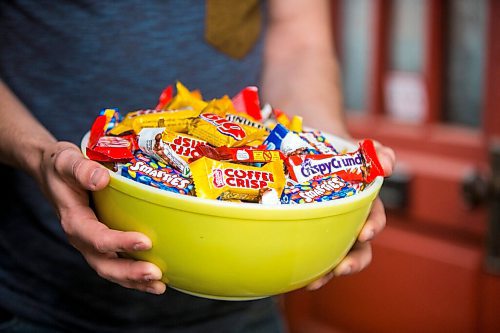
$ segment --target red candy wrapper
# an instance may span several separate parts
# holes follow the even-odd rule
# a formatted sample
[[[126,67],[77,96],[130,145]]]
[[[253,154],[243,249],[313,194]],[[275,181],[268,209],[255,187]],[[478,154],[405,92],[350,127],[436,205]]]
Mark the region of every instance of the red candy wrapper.
[[[164,108],[172,99],[173,95],[173,87],[174,86],[170,85],[163,90],[159,98],[158,103],[155,108],[155,109],[160,110]]]
[[[376,154],[375,148],[372,140],[365,139],[361,142],[357,151],[344,154],[335,155],[331,154],[305,155],[295,155],[289,156],[286,160],[290,177],[295,181],[301,183],[331,175],[336,175],[347,181],[362,181],[368,183],[372,182],[377,176],[384,176],[384,172]]]
[[[254,86],[248,86],[242,90],[235,96],[231,99],[235,109],[239,112],[243,112],[249,115],[254,119],[258,121],[262,120],[262,116],[261,111],[260,102],[258,94],[258,88]]]
[[[134,138],[131,136],[118,137],[105,135],[109,120],[109,118],[104,115],[100,115],[95,120],[91,128],[89,139],[86,149],[87,158],[101,162],[123,162],[128,161],[134,157],[133,152],[135,147],[136,147]]]

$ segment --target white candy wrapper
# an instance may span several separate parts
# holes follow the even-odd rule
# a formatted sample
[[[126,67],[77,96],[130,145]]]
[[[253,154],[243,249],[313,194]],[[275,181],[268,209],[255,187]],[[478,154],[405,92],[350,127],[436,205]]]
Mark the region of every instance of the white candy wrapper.
[[[183,176],[189,176],[191,172],[188,163],[180,156],[166,143],[162,140],[162,134],[165,130],[164,126],[159,128],[143,128],[138,135],[138,146],[143,152],[145,154],[175,168],[176,170],[180,171]]]

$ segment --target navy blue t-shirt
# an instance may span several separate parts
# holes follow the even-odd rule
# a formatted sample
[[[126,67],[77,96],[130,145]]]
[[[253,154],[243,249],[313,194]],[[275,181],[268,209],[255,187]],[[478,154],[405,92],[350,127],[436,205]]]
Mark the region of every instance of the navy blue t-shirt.
[[[116,1],[75,0],[71,1],[12,1],[0,1],[0,77],[30,110],[37,119],[59,139],[79,143],[100,109],[115,106],[124,114],[137,109],[154,107],[162,90],[179,79],[189,90],[199,89],[205,99],[233,95],[247,85],[258,85],[262,63],[263,34],[244,57],[237,60],[205,41],[206,24],[218,24],[206,21],[205,2],[200,0]],[[8,198],[0,203],[0,307],[27,319],[60,327],[63,331],[116,332],[197,332],[239,332],[240,325],[252,316],[272,311],[272,299],[241,302],[218,301],[189,296],[171,289],[159,296],[124,288],[100,277],[88,265],[80,253],[69,244],[52,209],[33,181],[23,173],[0,165],[2,187]]]

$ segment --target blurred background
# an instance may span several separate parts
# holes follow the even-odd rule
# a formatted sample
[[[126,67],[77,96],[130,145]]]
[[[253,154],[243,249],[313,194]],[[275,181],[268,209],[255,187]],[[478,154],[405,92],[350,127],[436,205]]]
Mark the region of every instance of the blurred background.
[[[315,292],[301,290],[284,295],[284,307],[292,333],[451,332],[455,333],[500,332],[500,0],[332,0],[331,12],[336,46],[342,68],[349,127],[353,136],[374,138],[395,149],[398,159],[395,174],[385,182],[381,195],[387,210],[387,226],[373,243],[373,260],[371,265],[359,274],[334,279],[326,286]]]

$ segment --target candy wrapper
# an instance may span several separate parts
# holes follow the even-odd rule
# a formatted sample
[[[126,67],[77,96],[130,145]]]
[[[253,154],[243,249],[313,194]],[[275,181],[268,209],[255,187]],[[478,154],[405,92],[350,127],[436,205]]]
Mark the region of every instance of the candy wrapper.
[[[300,155],[294,155],[287,157],[286,162],[290,177],[295,181],[301,183],[331,175],[336,175],[347,181],[353,180],[370,183],[378,176],[384,176],[384,172],[378,160],[372,140],[363,140],[360,144],[360,148],[356,151],[338,155],[329,155],[325,154],[313,155],[306,154]]]
[[[137,152],[134,158],[129,162],[123,165],[119,169],[119,173],[123,176],[149,186],[176,193],[183,194],[192,194],[194,186],[192,181],[190,178],[182,176],[178,171],[163,163],[155,160],[147,156],[140,152]]]
[[[178,133],[165,129],[162,134],[162,140],[170,146],[174,151],[176,153],[185,160],[188,161],[201,157],[197,147],[201,145],[206,145],[206,142],[186,134]]]
[[[175,152],[168,144],[163,141],[162,136],[165,128],[143,128],[138,136],[138,146],[145,154],[173,167],[185,176],[190,176],[190,171],[189,166],[186,161]]]
[[[176,88],[177,92],[176,96],[170,99],[168,103],[164,103],[163,110],[181,110],[186,109],[195,111],[199,113],[206,107],[208,103],[202,99],[201,94],[195,91],[190,91],[180,82],[176,82]]]
[[[133,151],[136,146],[134,137],[126,136],[121,137],[109,136],[106,134],[112,126],[118,116],[116,115],[117,111],[113,109],[107,109],[99,114],[94,121],[91,128],[89,138],[86,149],[86,154],[90,159],[101,162],[124,162],[133,158]]]
[[[123,176],[153,187],[181,194],[234,202],[252,202],[265,205],[300,204],[329,201],[354,195],[360,192],[378,176],[384,176],[384,172],[378,160],[373,141],[368,139],[361,142],[357,150],[349,151],[335,147],[321,131],[305,128],[301,116],[290,116],[268,104],[261,105],[256,87],[248,86],[231,99],[226,95],[206,102],[199,91],[191,91],[177,81],[175,96],[173,86],[168,86],[162,93],[155,108],[130,111],[123,118],[115,107],[102,109],[92,125],[86,151],[89,158],[100,162]]]
[[[284,204],[298,204],[318,202],[323,202],[345,197],[351,196],[357,193],[357,189],[353,186],[339,177],[337,176],[331,176],[298,184],[287,184],[284,189],[283,193],[281,197],[281,202]]]
[[[111,129],[109,130],[108,134],[117,136],[127,134],[133,133],[133,127],[132,125],[135,118],[145,115],[150,114],[159,113],[163,112],[162,110],[148,109],[143,109],[139,110],[133,111],[127,113],[125,117]]]
[[[261,168],[214,160],[206,157],[203,157],[190,164],[197,195],[198,197],[224,200],[229,199],[234,200],[234,199],[253,202],[258,202],[262,193],[261,191],[267,188],[274,188],[280,196],[285,182],[285,177],[283,169],[283,164],[281,160],[268,163]]]
[[[310,145],[306,141],[302,139],[295,133],[289,130],[284,126],[278,123],[273,129],[269,135],[264,142],[268,149],[272,150],[277,149],[287,156],[292,155],[300,154],[307,149],[315,149]]]
[[[266,163],[279,160],[283,160],[284,158],[283,154],[278,150],[273,150],[249,148],[242,147],[238,148],[225,147],[214,147],[204,144],[206,145],[199,145],[196,149],[198,156],[204,156],[212,159],[226,161],[245,163]]]
[[[171,110],[152,113],[138,116],[133,119],[132,124],[133,131],[138,134],[143,128],[152,127],[164,127],[171,131],[183,133],[187,133],[190,122],[194,119],[199,116],[200,112],[201,111],[189,109],[179,109],[175,110]]]
[[[306,149],[309,154],[339,154],[339,152],[327,139],[320,131],[316,130],[309,131],[305,131],[297,132],[300,138],[302,138],[309,146],[313,148]]]
[[[219,115],[222,113],[214,101],[211,104],[202,112],[198,118],[192,121],[189,127],[188,133],[217,147],[224,146],[228,146],[232,147],[246,145],[256,141],[261,144],[264,137],[268,131],[250,127],[245,130],[240,124],[227,120],[224,115]]]
[[[258,89],[256,86],[249,86],[241,90],[237,95],[232,98],[232,101],[236,110],[243,113],[247,114],[257,121],[261,121],[263,118],[261,112],[260,102],[259,98]]]

